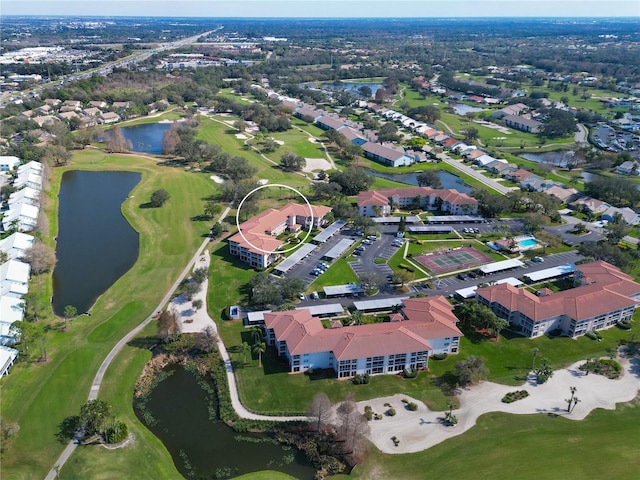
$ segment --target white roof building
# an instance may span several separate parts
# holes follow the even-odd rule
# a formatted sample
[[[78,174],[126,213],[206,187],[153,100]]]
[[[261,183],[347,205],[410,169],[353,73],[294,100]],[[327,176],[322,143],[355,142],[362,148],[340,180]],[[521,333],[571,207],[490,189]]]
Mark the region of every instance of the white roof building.
[[[40,191],[30,187],[26,187],[10,194],[8,201],[9,208],[17,204],[23,203],[36,206],[39,206],[40,202]]]
[[[14,363],[18,355],[18,350],[12,348],[0,346],[0,377],[4,376],[8,374],[9,370]]]
[[[10,171],[18,167],[21,163],[20,158],[13,156],[0,156],[0,171]]]
[[[24,317],[24,312],[23,301],[21,298],[8,296],[0,296],[0,323],[12,324],[17,321],[22,321]],[[4,328],[2,332],[0,332],[1,335],[6,335],[7,328]]]
[[[14,260],[22,257],[28,249],[32,247],[34,241],[34,237],[20,232],[16,232],[8,237],[0,241],[0,251],[1,251],[7,254],[10,260]],[[2,319],[1,315],[0,319]]]
[[[7,211],[2,219],[2,225],[4,230],[6,231],[12,228],[13,221],[17,222],[17,230],[21,232],[31,231],[36,228],[39,212],[39,208],[35,206],[22,203],[23,204],[18,204],[13,208],[11,208]]]
[[[30,265],[16,260],[9,260],[0,266],[0,296],[9,296],[20,297],[28,292],[28,284],[30,272]]]
[[[14,182],[14,187],[18,189],[25,186],[33,188],[37,190],[41,190],[43,182],[42,176],[31,170],[28,170],[21,173],[19,172]]]
[[[35,161],[31,161],[27,163],[19,166],[17,172],[18,170],[18,174],[24,173],[30,171],[39,175],[42,175],[43,169],[44,168],[42,163]]]

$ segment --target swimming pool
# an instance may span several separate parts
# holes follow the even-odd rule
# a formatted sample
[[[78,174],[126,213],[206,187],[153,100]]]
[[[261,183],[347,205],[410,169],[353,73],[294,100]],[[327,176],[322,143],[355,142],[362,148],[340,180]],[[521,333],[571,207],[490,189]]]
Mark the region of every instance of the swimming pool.
[[[537,246],[538,244],[537,240],[534,238],[527,238],[518,241],[518,245],[522,248],[531,248]]]

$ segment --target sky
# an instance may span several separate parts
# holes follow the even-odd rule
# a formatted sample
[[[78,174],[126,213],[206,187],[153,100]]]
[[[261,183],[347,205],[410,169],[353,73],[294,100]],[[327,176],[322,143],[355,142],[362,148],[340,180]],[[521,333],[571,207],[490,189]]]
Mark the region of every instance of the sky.
[[[73,15],[96,16],[155,16],[228,17],[335,17],[339,18],[360,17],[577,17],[640,17],[640,0],[344,0],[139,0],[0,0],[0,15]]]

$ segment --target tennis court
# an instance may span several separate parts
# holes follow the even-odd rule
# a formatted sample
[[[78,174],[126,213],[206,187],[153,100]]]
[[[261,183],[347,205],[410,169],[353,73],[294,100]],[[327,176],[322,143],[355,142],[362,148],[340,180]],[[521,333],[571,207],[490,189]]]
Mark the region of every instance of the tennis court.
[[[456,249],[414,257],[414,259],[434,273],[439,274],[450,271],[464,269],[491,262],[491,258],[484,254],[470,247],[462,247]]]

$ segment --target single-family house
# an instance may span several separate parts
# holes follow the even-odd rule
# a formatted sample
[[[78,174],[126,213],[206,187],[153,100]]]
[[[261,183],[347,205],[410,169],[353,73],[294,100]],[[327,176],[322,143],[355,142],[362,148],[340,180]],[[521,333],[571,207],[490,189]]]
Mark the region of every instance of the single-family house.
[[[130,106],[130,102],[125,101],[123,102],[113,102],[112,104],[112,108],[115,110],[123,111],[129,108]]]
[[[28,284],[30,272],[30,265],[16,260],[9,260],[1,265],[0,266],[0,296],[20,297],[28,292]]]
[[[589,196],[584,196],[570,203],[575,208],[582,208],[586,213],[590,213],[595,214],[602,213],[611,206],[607,203]]]
[[[443,133],[439,133],[439,134],[432,138],[431,140],[440,145],[441,145],[447,140],[450,138],[449,135]]]
[[[68,121],[74,118],[77,119],[81,117],[75,112],[77,111],[68,111],[66,112],[62,112],[57,115],[58,118],[63,121]]]
[[[629,225],[633,226],[640,223],[640,215],[629,207],[622,208],[610,206],[602,213],[601,219],[609,222],[613,222],[619,217],[623,220]]]
[[[475,148],[470,150],[463,154],[463,156],[467,161],[471,161],[472,162],[478,158],[486,154],[487,153],[480,149]]]
[[[50,123],[55,123],[53,122],[60,121],[54,116],[50,115],[46,115],[42,116],[43,115],[40,116],[32,117],[31,120],[36,123],[40,127]]]
[[[61,102],[61,100],[53,98],[48,98],[44,100],[46,104],[52,107],[54,107],[58,106]]]
[[[492,114],[492,117],[498,119],[502,118],[507,115],[512,115],[516,116],[521,114],[525,112],[528,108],[525,104],[521,103],[518,103],[510,105],[498,110]]]
[[[483,154],[474,159],[473,163],[477,165],[481,168],[487,167],[487,166],[496,161],[497,161],[497,159],[487,154]]]
[[[406,165],[410,165],[414,163],[413,159],[406,154],[404,148],[391,144],[382,144],[370,142],[367,142],[362,145],[365,157],[383,164],[395,167]]]
[[[454,138],[449,138],[442,143],[442,147],[447,149],[452,150],[457,146],[462,144],[462,142]]]
[[[82,104],[80,101],[74,100],[67,100],[63,102],[62,107],[71,107],[75,109],[81,109]]]
[[[25,254],[33,245],[34,241],[34,237],[20,232],[14,232],[14,233],[0,241],[0,252],[5,253],[10,260],[14,260],[22,258]]]
[[[538,133],[541,129],[543,124],[541,122],[531,119],[515,115],[505,115],[503,118],[504,123],[509,127],[522,131],[532,133]]]
[[[97,117],[101,115],[102,111],[96,107],[90,107],[92,108],[87,108],[83,110],[82,109],[82,114],[86,117]]]
[[[17,168],[21,165],[21,161],[18,157],[14,156],[0,156],[0,172],[6,172],[11,171]]]
[[[276,348],[278,355],[287,360],[291,373],[304,372],[310,369],[333,369],[337,378],[349,378],[359,375],[396,374],[405,370],[420,370],[428,368],[428,356],[439,353],[458,354],[461,332],[456,325],[458,320],[453,313],[453,308],[443,296],[436,296],[403,300],[404,305],[396,321],[338,328],[324,328],[319,318],[312,316],[308,309],[264,313],[264,319],[267,344]]]
[[[229,247],[231,255],[237,256],[242,261],[256,268],[265,268],[275,261],[280,255],[276,250],[284,243],[276,237],[287,230],[292,233],[311,228],[321,228],[325,223],[324,216],[331,211],[331,207],[321,206],[312,206],[310,211],[308,206],[290,203],[278,210],[271,208],[255,216],[241,224],[238,233],[229,238]]]
[[[88,104],[92,107],[102,110],[108,107],[108,105],[106,102],[97,100],[98,101],[89,101]]]
[[[640,175],[640,163],[636,161],[626,161],[614,169],[615,173],[626,175]]]
[[[523,169],[519,169],[512,172],[507,173],[504,177],[508,180],[518,183],[520,183],[524,180],[529,176],[533,174],[527,170]]]
[[[117,113],[113,112],[104,112],[97,117],[99,123],[106,124],[114,123],[119,121],[120,117]]]
[[[550,187],[550,186],[554,185],[554,182],[549,180],[544,179],[534,174],[529,176],[521,182],[519,186],[522,190],[531,191],[529,192],[538,191],[543,191]]]
[[[557,198],[563,203],[568,203],[576,199],[579,193],[576,189],[572,188],[568,188],[558,185],[554,185],[546,190],[545,193],[549,195],[552,195]]]
[[[495,174],[502,175],[517,170],[517,166],[515,164],[511,164],[506,161],[507,160],[499,159],[494,162],[490,164],[486,167],[488,171]]]
[[[476,289],[476,298],[478,303],[488,306],[496,315],[509,321],[511,328],[530,338],[540,336],[555,330],[559,330],[566,335],[574,338],[590,331],[610,328],[620,321],[631,319],[640,301],[640,285],[617,268],[603,261],[597,261],[587,264],[577,265],[574,274],[574,288],[559,292],[541,296],[535,295],[525,288],[521,288],[505,283]]]
[[[50,106],[46,104],[36,108],[36,112],[40,115],[44,115],[43,116],[49,115],[53,112],[53,108]]]
[[[19,118],[30,119],[36,115],[36,112],[33,110],[25,110],[18,115]]]

